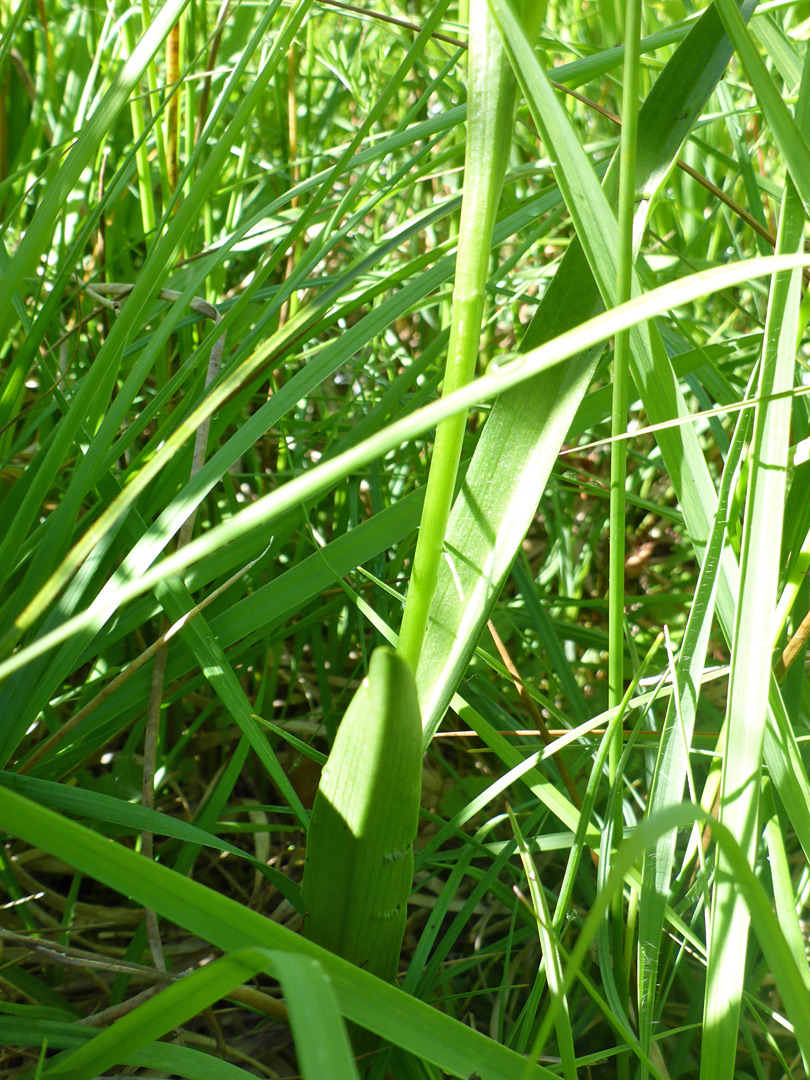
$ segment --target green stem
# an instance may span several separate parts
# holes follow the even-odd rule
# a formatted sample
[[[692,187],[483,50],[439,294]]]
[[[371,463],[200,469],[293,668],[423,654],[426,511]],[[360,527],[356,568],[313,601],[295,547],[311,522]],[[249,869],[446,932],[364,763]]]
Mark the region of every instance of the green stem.
[[[623,77],[619,191],[619,245],[617,275],[616,305],[631,299],[633,279],[633,225],[635,206],[635,185],[641,20],[641,0],[627,0],[625,8],[625,48]],[[616,707],[622,699],[624,683],[624,603],[626,440],[620,438],[612,444],[610,487],[609,548],[608,707]],[[615,339],[611,433],[614,437],[626,434],[629,388],[630,332],[622,330]],[[628,972],[624,963],[623,922],[623,893],[618,889],[612,900],[612,941],[613,963],[618,991],[623,1002],[629,998]],[[622,750],[622,731],[618,726],[611,740],[609,752],[609,776],[611,788],[616,790],[614,829],[622,835],[622,807],[620,765]],[[629,1063],[626,1055],[620,1055],[617,1062],[619,1076],[629,1076]]]
[[[511,143],[516,85],[486,0],[470,0],[469,24],[467,138],[465,160],[464,194],[462,203],[450,335],[443,390],[445,396],[470,382],[475,372],[489,264],[491,239]],[[466,426],[466,415],[459,414],[438,425],[412,572],[399,640],[399,652],[415,670],[423,643],[430,605],[434,594]]]
[[[152,188],[151,173],[148,157],[148,146],[142,142],[136,153],[136,159],[140,205],[145,236],[152,237],[156,223],[156,215]],[[143,101],[139,94],[133,94],[130,104],[134,142],[138,143],[147,127]],[[137,44],[133,19],[127,19],[124,23],[124,29],[127,46],[130,56],[134,51]]]

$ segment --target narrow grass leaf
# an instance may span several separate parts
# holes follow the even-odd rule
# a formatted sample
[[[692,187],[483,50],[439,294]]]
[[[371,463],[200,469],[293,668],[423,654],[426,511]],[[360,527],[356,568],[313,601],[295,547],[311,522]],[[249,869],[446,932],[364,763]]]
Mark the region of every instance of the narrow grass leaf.
[[[15,317],[17,295],[24,278],[33,273],[38,259],[51,241],[55,224],[83,171],[94,157],[107,132],[127,102],[142,72],[159,48],[189,0],[167,0],[160,7],[134,52],[115,76],[109,89],[93,114],[81,131],[69,153],[50,182],[41,203],[25,231],[25,235],[0,281],[0,340],[5,340]],[[0,424],[5,424],[9,417],[0,417]]]
[[[556,457],[590,382],[597,356],[575,353],[562,371],[540,376],[525,388],[504,394],[493,406],[450,519],[446,547],[449,564],[442,566],[417,677],[426,741],[434,734],[458,684],[531,521]],[[732,48],[712,7],[706,11],[664,68],[640,111],[635,184],[641,194],[636,230],[639,234],[652,198],[671,168],[679,149],[728,63]],[[589,319],[600,310],[600,298],[579,239],[573,240],[521,343],[525,352]],[[604,181],[607,198],[614,200],[617,192],[617,164],[615,160]],[[498,485],[491,484],[492,475],[499,475]],[[750,15],[753,2],[743,9]]]
[[[451,324],[443,387],[445,396],[470,382],[474,376],[483,314],[492,235],[512,141],[516,84],[486,0],[470,0],[470,36],[468,50],[468,102],[463,193],[451,312]],[[418,663],[431,603],[434,594],[466,426],[466,414],[459,413],[441,422],[437,428],[398,646],[398,650],[415,671]],[[544,5],[536,4],[541,19]]]
[[[756,406],[743,534],[739,596],[732,648],[725,751],[720,796],[720,820],[728,827],[752,864],[757,842],[757,821],[771,668],[772,628],[775,614],[780,566],[781,533],[788,461],[789,398],[781,398]],[[700,1076],[720,1080],[734,1075],[740,1010],[744,981],[749,914],[736,891],[736,879],[721,856],[717,869],[711,922]],[[757,397],[781,394],[792,389],[801,287],[800,273],[776,274],[772,281]],[[799,191],[788,181],[782,204],[777,249],[781,253],[803,250],[805,213]],[[799,117],[805,131],[810,120],[810,108],[805,104]],[[806,64],[801,101],[810,101]]]
[[[555,1004],[555,1027],[564,1080],[576,1080],[577,1072],[568,1002],[562,986],[562,967],[558,945],[554,937],[551,919],[542,886],[539,881],[533,858],[527,847],[518,822],[510,806],[508,812],[528,884],[542,950],[545,971],[551,999]]]
[[[692,741],[707,647],[713,622],[721,548],[728,541],[727,526],[729,503],[741,456],[750,434],[752,420],[751,412],[740,415],[726,460],[718,494],[718,506],[686,626],[676,667],[677,690],[670,702],[664,722],[646,816],[651,816],[682,802],[688,767],[688,754]],[[665,904],[669,893],[676,838],[674,833],[661,835],[652,851],[645,854],[642,891],[639,906],[638,989],[639,1031],[642,1047],[649,1053],[656,1013],[656,989],[659,983],[658,965]]]
[[[295,1042],[299,1067],[303,1080],[358,1080],[358,1074],[346,1028],[343,1022],[332,985],[316,959],[279,952],[273,952],[272,962],[283,989],[285,1001],[289,1010],[290,1024]]]
[[[52,1064],[48,1064],[42,1075],[46,1077],[63,1077],[72,1080],[90,1080],[114,1065],[120,1064],[137,1049],[179,1027],[238,986],[248,981],[271,964],[273,955],[266,949],[250,947],[239,949],[177,981],[70,1053],[61,1056]]]
[[[810,265],[810,257],[796,255],[756,258],[703,271],[652,291],[591,320],[476,381],[394,423],[361,444],[316,467],[259,500],[151,568],[136,582],[130,582],[112,593],[102,610],[91,608],[65,621],[60,627],[23,648],[0,664],[0,680],[79,630],[101,626],[123,603],[153,588],[163,577],[174,574],[237,538],[331,488],[335,483],[392,449],[432,428],[440,419],[490,399],[602,341],[624,327],[633,326],[698,297],[759,276]]]
[[[716,8],[740,58],[777,146],[784,159],[800,199],[805,208],[810,208],[810,148],[806,127],[795,121],[756,47],[750,32],[733,0],[716,0]]]
[[[699,807],[681,804],[642,822],[619,849],[604,888],[598,895],[586,919],[564,972],[564,990],[570,991],[615,892],[622,888],[627,873],[648,847],[663,833],[696,822],[711,824],[714,836],[736,878],[741,895],[750,913],[753,927],[776,983],[803,1054],[810,1048],[810,1000],[807,994],[804,975],[797,966],[788,943],[773,912],[771,901],[749,865],[747,858],[730,831]],[[538,1040],[547,1038],[555,1019],[556,1007],[552,1005],[538,1034]]]
[[[342,1014],[361,1026],[408,1049],[456,1076],[465,1077],[476,1071],[490,1080],[511,1080],[525,1068],[525,1080],[552,1080],[551,1071],[527,1062],[520,1056],[480,1034],[332,954],[260,914],[159,864],[152,863],[75,823],[66,820],[7,789],[0,789],[0,828],[44,850],[55,850],[63,860],[229,953],[242,948],[276,949],[317,959],[333,984]]]

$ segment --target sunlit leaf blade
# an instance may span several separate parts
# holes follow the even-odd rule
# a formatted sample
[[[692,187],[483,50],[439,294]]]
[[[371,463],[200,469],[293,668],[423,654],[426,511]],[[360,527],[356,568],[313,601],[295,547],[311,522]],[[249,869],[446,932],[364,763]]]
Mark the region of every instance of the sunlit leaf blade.
[[[780,568],[781,528],[787,478],[790,401],[784,397],[756,407],[750,456],[749,479],[744,519],[739,594],[732,647],[725,751],[720,796],[720,817],[753,865],[758,839],[757,823],[771,668],[772,630],[776,608]],[[718,861],[711,921],[701,1065],[701,1077],[733,1077],[740,1010],[746,967],[745,943],[750,915],[736,893],[736,877],[721,857]],[[792,388],[801,290],[800,274],[774,275],[771,287],[757,396],[780,395]],[[777,250],[784,253],[804,249],[805,212],[799,190],[788,181],[782,203]],[[810,115],[806,63],[802,86],[801,127],[807,131]]]
[[[427,740],[434,733],[460,680],[534,513],[554,461],[592,376],[598,357],[585,354],[571,358],[563,371],[542,375],[525,389],[504,394],[493,406],[450,520],[446,545],[448,565],[442,568],[428,628],[427,644],[416,675]],[[639,211],[639,224],[646,220],[647,201],[670,169],[682,138],[686,136],[727,64],[732,49],[712,8],[708,10],[670,60],[640,111],[636,186],[646,194]],[[600,295],[578,239],[567,251],[523,340],[525,350],[588,318],[601,308]],[[615,161],[604,182],[607,197],[616,198],[617,170]]]
[[[239,903],[158,864],[152,863],[79,825],[72,823],[6,789],[0,790],[0,828],[40,848],[58,850],[60,858],[229,953],[242,948],[276,949],[317,959],[332,984],[343,1016],[417,1054],[459,1077],[481,1069],[494,1080],[512,1080],[516,1070],[525,1070],[526,1080],[549,1080],[553,1074],[538,1065],[530,1065],[519,1055],[328,952]]]

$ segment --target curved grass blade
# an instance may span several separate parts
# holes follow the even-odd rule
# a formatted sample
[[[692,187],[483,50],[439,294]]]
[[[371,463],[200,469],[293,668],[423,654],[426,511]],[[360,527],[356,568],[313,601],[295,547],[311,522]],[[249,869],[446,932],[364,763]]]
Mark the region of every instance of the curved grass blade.
[[[169,575],[177,573],[227,544],[325,491],[345,477],[390,450],[432,428],[440,419],[491,399],[613,335],[618,330],[650,319],[658,314],[712,292],[754,278],[810,265],[809,256],[769,256],[715,267],[653,290],[580,326],[442,399],[425,406],[354,447],[323,463],[262,498],[150,568],[139,580],[127,583],[111,594],[103,608],[91,606],[0,663],[0,680],[80,630],[88,630],[101,625],[123,604],[149,590]],[[487,561],[482,568],[488,572]]]
[[[540,375],[528,386],[506,393],[494,403],[450,518],[445,550],[454,566],[442,565],[427,630],[425,648],[416,674],[426,740],[435,732],[465,669],[537,507],[551,469],[595,369],[597,354],[584,352],[570,360],[564,370]],[[635,184],[640,195],[635,230],[639,233],[652,199],[678,156],[679,149],[728,63],[732,48],[713,9],[708,9],[692,29],[662,71],[640,110]],[[572,242],[525,335],[521,349],[525,352],[589,319],[601,309],[601,299],[578,238]],[[604,180],[604,190],[610,202],[616,199],[618,163],[615,158]],[[749,0],[743,10],[747,17],[756,5]]]
[[[57,851],[61,859],[227,952],[251,946],[316,958],[332,983],[343,1016],[410,1051],[457,1077],[467,1077],[476,1071],[489,1080],[553,1080],[554,1074],[445,1015],[248,908],[161,865],[152,862],[6,789],[0,789],[0,828],[44,850]],[[317,1039],[317,1027],[310,1034]]]

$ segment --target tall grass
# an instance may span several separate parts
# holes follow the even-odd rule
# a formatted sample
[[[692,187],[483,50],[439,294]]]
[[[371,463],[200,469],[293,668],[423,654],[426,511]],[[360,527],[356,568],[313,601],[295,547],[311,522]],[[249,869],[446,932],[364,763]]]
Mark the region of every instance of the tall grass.
[[[803,915],[810,883],[810,788],[807,766],[810,527],[804,231],[810,196],[806,4],[721,0],[709,7],[478,0],[369,10],[335,3],[67,5],[0,2],[0,448],[4,529],[0,539],[0,879],[7,895],[0,920],[0,1073],[11,1076],[164,1075],[536,1079],[543,1077],[802,1077],[810,1061],[810,982]],[[409,888],[419,733],[414,683],[423,732],[420,816]],[[387,916],[384,945],[361,942],[373,921]]]

